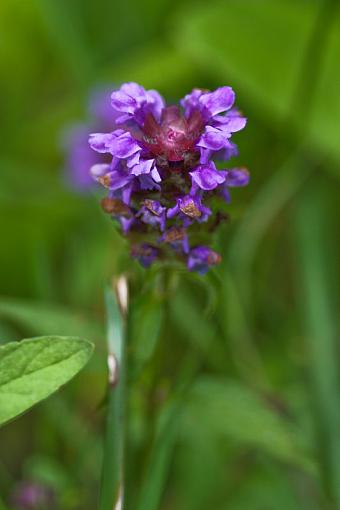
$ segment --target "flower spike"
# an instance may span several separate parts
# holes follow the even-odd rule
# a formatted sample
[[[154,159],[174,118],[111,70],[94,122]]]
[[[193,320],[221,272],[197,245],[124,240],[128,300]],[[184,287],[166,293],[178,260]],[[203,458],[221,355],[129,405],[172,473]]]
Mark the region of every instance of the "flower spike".
[[[235,107],[235,94],[231,87],[225,86],[212,91],[195,89],[180,101],[180,105],[167,106],[158,91],[145,89],[140,85],[130,81],[111,93],[111,104],[116,126],[112,132],[94,133],[89,136],[90,147],[98,153],[105,154],[111,160],[104,163],[100,160],[89,170],[92,177],[109,191],[102,201],[103,210],[117,220],[124,234],[131,242],[131,255],[147,268],[157,260],[175,259],[183,261],[189,270],[204,274],[213,266],[221,262],[221,256],[209,247],[195,241],[205,235],[209,245],[211,233],[226,215],[215,207],[218,201],[230,201],[230,188],[246,186],[249,181],[249,173],[245,168],[218,169],[215,162],[219,157],[226,161],[237,154],[237,147],[231,139],[234,133],[246,127],[246,120]]]

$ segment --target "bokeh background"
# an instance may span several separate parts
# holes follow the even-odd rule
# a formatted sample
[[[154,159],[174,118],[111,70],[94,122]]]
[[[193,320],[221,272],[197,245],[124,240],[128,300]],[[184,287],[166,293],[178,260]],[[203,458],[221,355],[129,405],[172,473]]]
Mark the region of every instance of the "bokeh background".
[[[16,510],[15,496],[25,484],[37,484],[55,495],[49,509],[88,510],[96,507],[101,466],[106,380],[103,286],[117,273],[125,269],[131,280],[132,302],[130,346],[127,508],[135,510],[340,510],[340,415],[338,329],[339,282],[340,72],[340,15],[336,0],[123,0],[0,0],[0,342],[51,333],[82,335],[96,342],[96,354],[87,368],[62,391],[0,430],[0,510]],[[127,246],[98,205],[100,193],[94,189],[80,191],[71,186],[72,169],[66,151],[75,125],[93,126],[88,104],[93,91],[132,80],[160,91],[171,103],[195,87],[212,89],[231,84],[237,93],[237,104],[249,119],[247,129],[234,136],[241,152],[236,162],[250,168],[251,185],[234,191],[229,211],[231,219],[214,240],[224,262],[202,279],[182,271],[172,275],[158,268],[145,271],[129,260]]]

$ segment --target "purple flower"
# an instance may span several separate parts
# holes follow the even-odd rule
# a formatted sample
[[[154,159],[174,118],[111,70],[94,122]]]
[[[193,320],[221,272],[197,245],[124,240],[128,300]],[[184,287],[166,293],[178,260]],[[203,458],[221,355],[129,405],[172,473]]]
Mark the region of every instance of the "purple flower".
[[[198,166],[190,173],[192,180],[192,193],[195,193],[198,188],[203,190],[208,191],[215,189],[225,181],[225,177],[224,172],[217,170],[214,163],[212,161],[207,164]]]
[[[131,249],[131,256],[139,260],[142,266],[146,268],[150,266],[159,256],[159,250],[151,244],[144,243],[139,245],[133,245]]]
[[[164,207],[157,201],[149,199],[145,199],[142,206],[139,210],[136,216],[140,217],[141,221],[153,227],[159,226],[160,230],[164,232],[166,221],[166,208]]]
[[[222,186],[222,195],[227,202],[231,202],[231,198],[229,188],[236,187],[243,187],[248,185],[250,178],[248,170],[244,168],[235,168],[224,172],[225,174],[225,180]]]
[[[82,192],[86,192],[94,187],[94,182],[89,173],[89,168],[99,162],[98,158],[88,145],[88,134],[90,130],[100,129],[104,131],[115,129],[115,120],[118,114],[113,110],[110,104],[110,97],[111,91],[105,90],[95,90],[91,95],[89,102],[89,117],[87,121],[83,123],[76,123],[68,127],[63,133],[61,142],[65,155],[65,167],[64,172],[66,180],[73,190]],[[108,156],[104,155],[101,158],[101,162],[109,162]]]
[[[178,252],[182,252],[183,251],[186,255],[189,251],[189,241],[187,231],[184,227],[171,226],[167,231],[165,231],[160,240],[162,242],[168,243],[174,250]]]
[[[90,172],[91,175],[94,179],[107,188],[112,191],[115,191],[126,187],[131,185],[133,181],[133,176],[129,173],[128,169],[119,164],[113,164],[110,165],[106,164],[97,164],[91,167]]]
[[[36,482],[23,482],[17,485],[12,495],[12,503],[15,510],[37,510],[41,508],[51,508],[54,503],[55,498],[52,490],[44,485]]]
[[[66,150],[66,172],[65,170],[66,180],[72,189],[83,192],[93,188],[93,180],[89,172],[89,168],[97,162],[96,154],[88,147],[88,133],[89,129],[86,124],[79,124],[71,127],[64,134],[64,141],[63,145]]]
[[[205,232],[208,237],[224,216],[219,210],[215,203],[222,198],[230,200],[229,188],[247,185],[249,177],[244,169],[218,170],[213,159],[221,157],[226,160],[237,154],[237,148],[231,137],[245,126],[246,120],[234,106],[235,92],[229,87],[222,87],[212,92],[195,89],[180,102],[181,107],[176,105],[166,106],[162,97],[155,90],[147,90],[135,83],[127,83],[111,94],[111,103],[115,117],[115,125],[113,129],[88,135],[90,147],[101,156],[105,155],[108,161],[96,161],[89,171],[93,178],[108,190],[108,196],[101,201],[104,211],[118,221],[125,236],[131,240],[132,245],[131,254],[146,268],[156,260],[176,259],[185,262],[190,271],[195,270],[202,274],[211,266],[219,262],[219,255],[206,246],[189,247],[196,244],[195,236]],[[209,207],[211,200],[215,200],[213,210]]]
[[[187,195],[177,199],[177,203],[173,208],[169,208],[167,212],[167,218],[174,218],[177,216],[183,223],[184,227],[189,226],[194,221],[203,222],[207,221],[212,212],[209,208],[203,205],[200,198],[196,196]]]
[[[205,120],[210,119],[220,113],[230,110],[234,103],[235,99],[235,94],[231,87],[226,86],[217,89],[213,92],[211,92],[195,89],[182,100],[181,103],[184,108],[186,116],[190,116],[192,112],[198,110],[203,116]]]
[[[189,252],[188,260],[187,264],[189,271],[193,271],[197,272],[202,275],[203,275],[208,271],[210,267],[215,265],[221,262],[221,256],[217,253],[208,247],[204,246],[197,246]]]
[[[136,121],[140,124],[144,122],[147,114],[150,113],[158,120],[164,107],[164,101],[157,91],[153,90],[146,91],[143,87],[133,82],[124,84],[119,90],[113,92],[111,96],[111,104],[114,110],[115,110],[124,114],[117,118],[117,123],[122,123],[132,119]]]

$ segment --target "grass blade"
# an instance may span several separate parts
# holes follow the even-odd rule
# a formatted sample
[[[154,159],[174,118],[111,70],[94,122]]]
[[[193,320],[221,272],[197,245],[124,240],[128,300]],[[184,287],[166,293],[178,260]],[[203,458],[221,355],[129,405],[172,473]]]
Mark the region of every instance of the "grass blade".
[[[137,510],[158,510],[168,474],[173,451],[177,436],[179,417],[179,408],[178,401],[166,407],[160,417],[161,424],[151,452],[145,478],[140,497],[139,504]]]
[[[319,181],[316,186],[307,190],[300,201],[296,218],[296,240],[300,263],[298,270],[298,277],[301,283],[301,304],[305,326],[305,339],[307,351],[309,355],[309,365],[312,393],[319,436],[319,455],[324,468],[320,471],[324,474],[325,490],[340,509],[340,404],[338,382],[338,371],[336,340],[337,319],[333,310],[333,302],[331,276],[329,272],[331,265],[329,239],[327,235],[327,226],[329,222],[327,215],[327,197],[322,191]]]

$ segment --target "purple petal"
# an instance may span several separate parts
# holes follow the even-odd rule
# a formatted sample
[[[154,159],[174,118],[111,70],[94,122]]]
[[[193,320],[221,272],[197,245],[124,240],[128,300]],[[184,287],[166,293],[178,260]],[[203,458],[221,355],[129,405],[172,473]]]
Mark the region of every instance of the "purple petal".
[[[204,275],[209,269],[209,267],[217,264],[221,262],[221,256],[210,248],[206,246],[197,246],[190,251],[187,264],[189,271],[195,271],[202,275]]]
[[[155,182],[150,175],[151,174],[141,174],[138,178],[141,190],[160,190],[160,186],[157,184]]]
[[[221,194],[224,199],[227,203],[230,203],[231,201],[231,195],[228,187],[225,183],[222,187],[221,192]]]
[[[103,185],[108,188],[112,191],[119,189],[123,187],[129,183],[133,177],[123,170],[115,170],[105,174],[102,178],[98,178],[99,182],[102,182]]]
[[[128,168],[132,168],[140,162],[140,152],[136,152],[136,153],[132,155],[132,156],[128,158],[127,162],[127,166]]]
[[[154,90],[150,90],[146,91],[143,87],[134,82],[130,82],[123,85],[118,91],[114,91],[111,95],[111,104],[114,109],[125,114],[122,116],[117,118],[116,123],[127,122],[131,117],[140,124],[142,124],[145,118],[146,112],[151,112],[158,121],[165,105],[164,100],[158,92]]]
[[[92,177],[94,180],[98,180],[98,178],[102,177],[110,172],[111,168],[110,165],[106,164],[96,164],[91,167],[89,172]]]
[[[119,91],[114,91],[111,95],[111,104],[114,109],[120,112],[133,114],[138,105],[136,99],[130,95],[125,92]]]
[[[185,235],[183,239],[182,244],[183,252],[186,254],[188,254],[190,249],[189,240],[188,235]]]
[[[223,156],[222,159],[224,159],[226,161],[230,159],[230,158],[238,155],[238,149],[236,144],[232,142],[230,142],[228,148],[227,146],[223,152]]]
[[[194,171],[190,172],[191,178],[192,176],[192,181],[202,189],[207,191],[214,189],[225,181],[225,177],[223,173],[216,170],[215,166],[212,162],[208,165],[201,165],[197,167]]]
[[[154,166],[151,171],[151,175],[155,182],[161,182],[161,180],[162,180],[160,175],[156,167],[157,166]]]
[[[226,86],[217,89],[213,92],[204,94],[199,98],[199,102],[206,110],[212,116],[216,115],[230,109],[234,103],[235,99],[235,94],[231,87]]]
[[[237,110],[229,112],[225,116],[220,115],[214,117],[214,124],[215,126],[232,133],[239,131],[243,129],[247,123],[247,119],[240,114]]]
[[[143,267],[147,268],[157,259],[159,255],[159,250],[153,246],[144,242],[143,244],[139,245],[134,245],[131,250],[132,257],[137,258]]]
[[[134,175],[138,176],[142,174],[148,174],[150,173],[155,161],[154,159],[150,159],[146,160],[141,160],[138,164],[134,166],[131,172]]]
[[[133,182],[130,181],[126,186],[124,186],[121,192],[122,196],[122,200],[125,204],[130,205],[132,190],[133,192]]]
[[[250,176],[248,170],[244,168],[236,168],[226,171],[225,174],[226,175],[225,184],[229,187],[240,187],[248,185],[250,178]]]
[[[92,149],[98,152],[102,153],[106,153],[110,152],[109,147],[110,146],[112,142],[116,137],[113,133],[94,133],[89,135],[89,144]]]
[[[128,82],[122,85],[120,90],[125,93],[132,97],[139,98],[143,98],[145,95],[145,88],[135,82]]]
[[[185,111],[186,117],[188,117],[194,109],[199,109],[199,99],[204,93],[205,92],[200,89],[193,89],[191,93],[186,95],[180,102],[181,106],[183,107]]]
[[[132,218],[127,218],[121,217],[119,221],[120,221],[123,233],[126,234],[127,234],[135,220],[132,216]]]
[[[201,147],[215,151],[219,150],[229,145],[228,136],[220,130],[210,126],[207,126],[204,133],[201,137],[197,144],[197,146]]]
[[[175,217],[180,211],[179,205],[177,201],[177,204],[173,207],[168,209],[167,212],[167,217],[171,219]]]
[[[124,114],[116,118],[115,123],[118,124],[122,124],[126,122],[130,119],[130,115],[128,114]]]
[[[205,164],[209,163],[212,153],[213,152],[209,149],[203,148],[204,147],[199,147],[200,151],[200,162],[201,164]]]
[[[148,105],[150,105],[150,109],[156,119],[159,120],[161,116],[162,111],[165,106],[165,102],[161,95],[155,90],[150,90],[146,92],[146,96]]]
[[[124,159],[129,157],[136,153],[136,152],[141,151],[141,148],[137,142],[130,133],[126,132],[113,139],[110,145],[110,153],[119,158]]]

